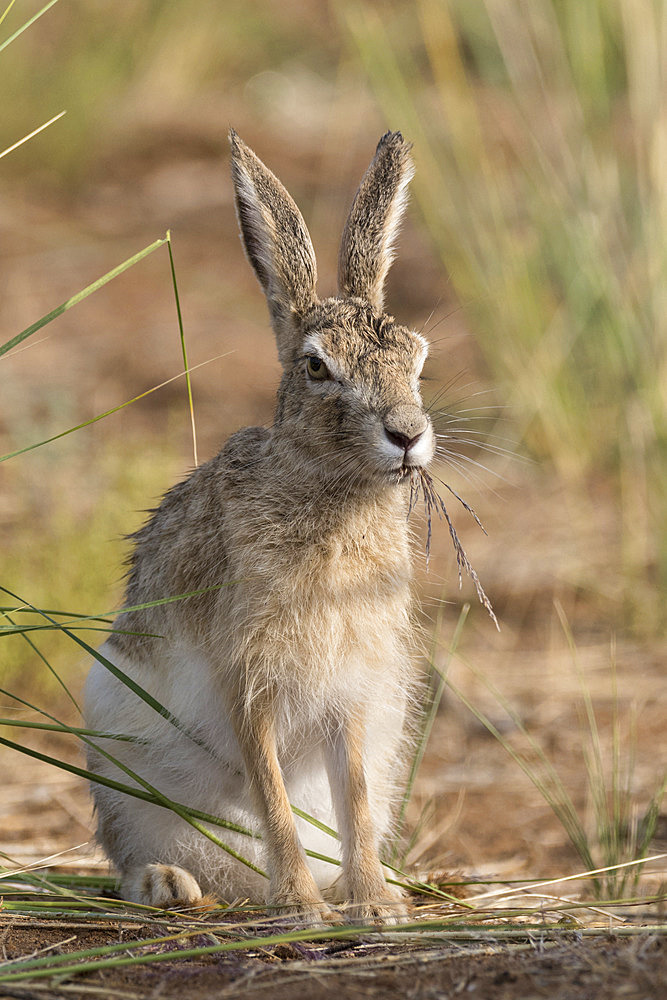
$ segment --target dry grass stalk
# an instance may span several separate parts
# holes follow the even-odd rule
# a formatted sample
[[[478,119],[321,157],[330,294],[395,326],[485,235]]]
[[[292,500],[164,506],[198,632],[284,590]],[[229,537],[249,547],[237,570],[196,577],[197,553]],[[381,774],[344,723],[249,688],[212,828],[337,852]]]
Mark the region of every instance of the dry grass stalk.
[[[426,552],[427,566],[430,555],[430,548],[432,533],[432,516],[434,511],[446,520],[456,555],[459,575],[459,586],[462,587],[462,577],[464,569],[473,582],[480,602],[486,609],[499,631],[500,626],[490,601],[483,588],[476,572],[472,566],[459,539],[443,499],[438,493],[431,475],[423,467],[412,471],[410,483],[411,489],[409,505],[409,515],[415,507],[421,492],[423,496],[427,527]],[[485,534],[486,532],[476,513],[447,483],[443,484],[471,515]]]

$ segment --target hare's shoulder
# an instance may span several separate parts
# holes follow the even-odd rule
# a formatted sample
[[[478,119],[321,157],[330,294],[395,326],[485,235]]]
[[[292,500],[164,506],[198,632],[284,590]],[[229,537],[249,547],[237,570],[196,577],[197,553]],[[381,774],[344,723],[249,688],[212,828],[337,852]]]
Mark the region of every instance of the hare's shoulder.
[[[227,579],[230,509],[235,510],[235,499],[251,488],[271,432],[262,428],[246,428],[231,436],[217,456],[198,467],[168,491],[141,529],[133,536],[134,546],[130,555],[126,604],[132,606],[170,596],[210,590],[208,594],[185,602],[182,607],[187,618],[204,620],[212,612],[217,588]],[[170,605],[166,612],[161,608],[125,615],[128,630],[163,632],[169,629],[169,621],[181,614],[181,605]],[[115,645],[134,650],[136,641],[117,638]]]
[[[195,469],[184,479],[168,491],[156,513],[162,515],[161,520],[169,520],[172,514],[182,523],[184,518],[189,521],[196,520],[202,515],[208,522],[224,502],[225,494],[240,483],[248,483],[257,477],[257,471],[265,456],[266,445],[271,438],[271,431],[262,427],[246,427],[232,434],[217,455]]]
[[[231,435],[218,455],[212,461],[219,464],[221,471],[232,473],[242,473],[252,475],[256,464],[264,458],[267,446],[272,439],[272,431],[264,427],[246,427]]]
[[[208,547],[216,536],[220,545],[226,505],[237,491],[242,491],[258,474],[258,467],[262,462],[265,446],[272,433],[268,429],[251,427],[240,430],[231,436],[217,455],[195,469],[184,479],[171,488],[143,526],[133,537],[135,548],[130,562],[145,561],[150,554],[164,558],[169,551],[180,560],[203,546]]]

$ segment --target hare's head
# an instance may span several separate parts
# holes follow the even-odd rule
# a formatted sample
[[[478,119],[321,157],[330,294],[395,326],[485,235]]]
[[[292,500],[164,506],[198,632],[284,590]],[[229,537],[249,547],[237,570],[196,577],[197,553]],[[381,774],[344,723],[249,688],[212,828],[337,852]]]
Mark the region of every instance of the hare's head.
[[[310,236],[296,204],[278,180],[232,130],[232,168],[238,217],[245,250],[266,295],[284,372],[278,396],[276,431],[288,441],[303,471],[321,477],[391,484],[405,479],[413,469],[427,465],[434,453],[434,433],[420,396],[420,374],[427,355],[427,341],[383,312],[383,289],[413,170],[408,148],[400,133],[384,134],[355,197],[342,237],[339,261],[339,296],[319,300],[316,294],[316,263]]]

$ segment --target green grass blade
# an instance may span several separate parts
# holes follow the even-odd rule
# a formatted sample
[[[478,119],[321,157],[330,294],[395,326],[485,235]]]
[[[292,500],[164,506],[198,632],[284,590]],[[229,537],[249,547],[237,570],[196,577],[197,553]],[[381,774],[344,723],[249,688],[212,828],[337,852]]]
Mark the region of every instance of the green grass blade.
[[[195,735],[167,708],[107,658],[70,630],[44,612],[1,585],[0,590],[35,613],[47,618],[52,626],[65,634],[105,667],[134,693],[180,732],[215,759],[219,759],[216,751]],[[338,835],[323,823],[296,807],[292,807],[297,815],[316,827],[323,830],[338,840]],[[147,607],[171,601],[179,598],[170,598],[148,603]],[[226,586],[231,584],[219,585]]]
[[[106,418],[148,396],[180,378],[186,373],[179,373],[174,376],[126,401],[78,424],[43,440],[29,445],[6,454],[0,457],[0,463],[58,440]]]
[[[398,815],[396,828],[400,835],[404,823],[405,815],[412,793],[415,781],[425,753],[437,713],[447,682],[447,676],[450,664],[455,654],[470,607],[467,603],[461,610],[448,652],[446,661],[442,671],[436,671],[433,665],[434,655],[431,655],[429,662],[432,671],[438,678],[437,686],[427,703],[423,712],[420,733]],[[436,631],[440,624],[436,623]]]
[[[72,734],[78,736],[84,736],[135,743],[144,742],[130,735],[125,734],[104,732],[78,727],[72,727],[57,723],[43,723],[12,718],[0,718],[0,726],[10,727],[33,730],[55,732],[63,734]],[[0,689],[0,693],[14,697],[4,689]]]
[[[0,591],[28,606],[34,611],[43,615],[59,630],[87,652],[155,711],[184,735],[201,748],[216,757],[215,751],[193,734],[189,730],[175,715],[128,675],[101,653],[70,630],[33,606],[6,588],[0,586]]]
[[[0,53],[34,23],[53,6],[59,0],[51,0],[44,7],[26,22],[10,36],[4,42],[0,43]],[[10,3],[9,7],[5,11],[0,22],[1,23],[13,5]]]
[[[240,581],[233,580],[229,582],[195,590],[172,596],[134,605],[129,605],[107,612],[85,615],[74,612],[67,612],[60,610],[38,608],[31,604],[24,604],[20,606],[0,607],[0,613],[9,612],[13,613],[22,612],[47,618],[48,625],[25,627],[25,631],[40,629],[53,630],[80,624],[81,622],[92,621],[111,623],[119,615],[153,608],[184,600],[230,586],[236,586]],[[61,623],[53,621],[52,616],[62,616],[72,620]],[[0,635],[4,631],[0,626]],[[5,590],[0,586],[0,591]]]
[[[44,664],[71,702],[78,713],[81,714],[81,709],[76,699],[63,679],[53,666],[49,662],[29,636],[20,633],[27,644]],[[5,612],[4,617],[8,619],[12,625],[14,624],[10,615]]]
[[[80,613],[71,611],[65,611],[61,609],[40,609],[36,612],[30,607],[13,604],[14,605],[0,605],[0,614],[4,614],[8,613],[13,614],[22,612],[32,614],[40,614],[43,610],[44,614],[60,616],[70,620],[70,624],[76,624],[78,620],[103,622],[107,624],[111,624],[115,616],[122,612],[118,611],[94,615],[84,615]]]
[[[105,750],[97,743],[85,736],[78,737],[87,745],[102,755],[110,762],[120,769],[129,777],[138,783],[153,797],[157,804],[172,811],[214,844],[242,864],[263,877],[269,879],[267,873],[223,841],[216,835],[196,817],[192,814],[192,810],[160,792],[157,788],[128,766]],[[229,829],[230,825],[225,823],[225,828]]]
[[[190,373],[187,356],[185,339],[181,308],[172,249],[171,234],[169,230],[167,232],[167,244],[175,299],[185,375],[188,395],[190,418],[191,422],[194,462],[195,468],[198,464],[196,429]]]
[[[122,263],[70,298],[7,342],[0,346],[0,356],[6,353],[23,341],[71,308],[152,253],[167,242],[167,238],[165,237],[157,240]],[[52,0],[51,6],[57,1]]]
[[[181,372],[158,384],[140,394],[104,412],[86,420],[68,429],[50,437],[19,449],[0,457],[0,463],[48,444],[60,439],[108,417],[157,391],[184,376],[188,376],[190,372]],[[202,363],[188,370],[192,371],[224,356],[223,354]]]
[[[253,831],[219,817],[190,807],[182,803],[170,800],[163,796],[159,798],[147,789],[134,787],[85,768],[70,763],[10,740],[5,737],[0,737],[0,744],[30,757],[96,784],[100,784],[148,803],[170,809],[174,806],[178,807],[179,812],[199,821],[208,823],[259,840]],[[101,749],[95,745],[96,751]]]

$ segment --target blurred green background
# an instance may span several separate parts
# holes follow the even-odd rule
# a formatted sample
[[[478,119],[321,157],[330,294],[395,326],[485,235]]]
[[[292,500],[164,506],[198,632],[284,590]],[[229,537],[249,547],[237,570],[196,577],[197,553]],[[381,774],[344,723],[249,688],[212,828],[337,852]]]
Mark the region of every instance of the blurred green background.
[[[270,422],[278,369],[261,294],[238,245],[227,162],[226,130],[232,124],[288,186],[309,224],[319,258],[322,295],[333,291],[338,237],[354,190],[382,131],[399,128],[414,144],[413,202],[389,285],[389,309],[424,331],[434,343],[426,394],[445,410],[441,426],[454,458],[442,477],[473,504],[490,532],[487,540],[456,511],[461,538],[504,625],[503,649],[547,648],[554,630],[554,597],[581,636],[617,635],[662,650],[667,549],[665,524],[667,364],[666,296],[667,146],[667,13],[659,0],[434,0],[324,3],[302,0],[273,4],[60,0],[0,54],[4,97],[0,151],[64,109],[66,116],[0,161],[0,314],[4,341],[171,228],[190,361],[201,458],[209,457],[239,425]],[[4,585],[39,606],[91,613],[111,610],[122,602],[123,535],[135,529],[163,491],[192,464],[185,386],[182,378],[104,421],[1,465],[0,544]],[[168,258],[163,248],[0,359],[0,435],[3,454],[71,427],[179,373],[182,364]],[[444,597],[446,622],[474,592],[467,583],[461,597],[446,529],[441,524],[428,576],[420,563],[426,614]],[[30,678],[35,655],[18,636],[2,641],[6,676]],[[39,10],[40,5],[16,0],[0,27],[2,41]],[[483,610],[474,606],[466,641],[485,650],[494,640]],[[65,664],[70,654],[49,636],[41,648]]]

